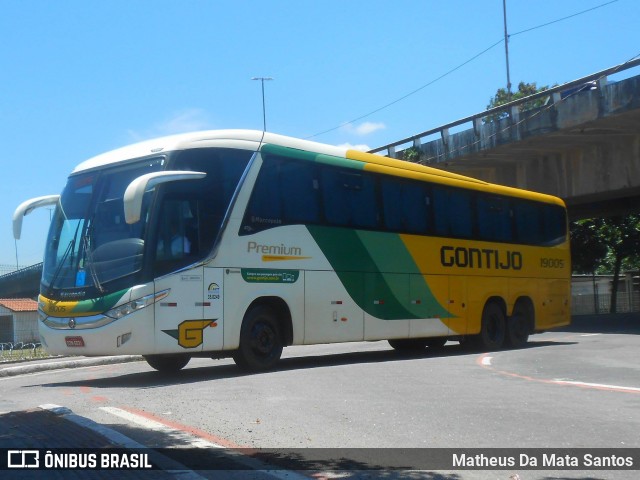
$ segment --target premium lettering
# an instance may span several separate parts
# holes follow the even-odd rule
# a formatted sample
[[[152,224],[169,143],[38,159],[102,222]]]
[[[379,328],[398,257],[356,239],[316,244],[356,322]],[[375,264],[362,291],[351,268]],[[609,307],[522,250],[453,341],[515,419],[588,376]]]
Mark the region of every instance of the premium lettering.
[[[508,251],[493,249],[485,249],[446,246],[440,248],[440,256],[441,264],[445,267],[474,268],[481,269],[510,270],[521,270],[523,262],[522,255],[519,251]]]
[[[269,255],[287,255],[300,256],[302,253],[302,249],[299,247],[291,246],[287,246],[283,244],[277,245],[267,245],[259,244],[252,241],[247,243],[247,253],[257,253]]]

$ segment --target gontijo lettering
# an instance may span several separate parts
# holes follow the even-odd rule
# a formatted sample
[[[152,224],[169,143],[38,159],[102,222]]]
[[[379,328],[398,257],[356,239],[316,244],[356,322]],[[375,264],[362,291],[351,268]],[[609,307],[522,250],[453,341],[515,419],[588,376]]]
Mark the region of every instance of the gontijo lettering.
[[[523,261],[522,254],[517,251],[502,251],[495,249],[488,249],[442,246],[440,252],[440,256],[441,264],[446,267],[451,267],[487,269],[518,270],[522,268]]]

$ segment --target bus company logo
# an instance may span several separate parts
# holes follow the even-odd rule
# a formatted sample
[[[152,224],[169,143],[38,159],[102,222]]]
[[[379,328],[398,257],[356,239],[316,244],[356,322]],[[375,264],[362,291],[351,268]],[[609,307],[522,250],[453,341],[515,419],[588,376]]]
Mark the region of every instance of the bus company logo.
[[[523,266],[523,257],[521,252],[515,251],[505,251],[494,249],[486,249],[446,246],[442,246],[440,250],[440,257],[441,265],[445,267],[473,268],[484,269],[509,270],[521,270]]]
[[[212,320],[190,320],[184,321],[178,325],[178,329],[172,330],[162,330],[163,332],[177,340],[179,345],[184,348],[195,348],[201,345],[204,339],[204,330],[209,327],[214,328],[218,326],[216,318]]]
[[[36,469],[40,467],[40,458],[39,460],[40,452],[37,450],[7,450],[7,468],[32,468]]]
[[[219,285],[215,283],[211,283],[208,287],[207,298],[209,300],[219,300],[220,298],[220,289]]]

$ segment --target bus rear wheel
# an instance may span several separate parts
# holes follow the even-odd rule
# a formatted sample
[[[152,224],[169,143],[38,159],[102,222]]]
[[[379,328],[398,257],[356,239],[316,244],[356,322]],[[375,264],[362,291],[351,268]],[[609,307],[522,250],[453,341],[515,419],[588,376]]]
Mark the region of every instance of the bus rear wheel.
[[[508,345],[513,348],[522,348],[528,341],[529,334],[531,333],[531,325],[533,317],[532,308],[529,304],[518,303],[515,307],[512,315],[509,319],[507,327],[507,334],[506,341]]]
[[[147,355],[143,357],[151,367],[160,372],[165,373],[173,373],[179,371],[189,362],[191,357],[189,355],[179,354],[160,354],[156,355]]]
[[[248,311],[242,323],[239,348],[233,355],[234,361],[241,369],[251,371],[265,371],[274,367],[281,357],[283,346],[282,338],[277,318],[272,308],[263,305],[252,308]]]
[[[499,350],[504,345],[507,330],[505,310],[496,302],[491,302],[486,304],[483,310],[481,324],[481,331],[474,339],[475,346],[486,351]]]

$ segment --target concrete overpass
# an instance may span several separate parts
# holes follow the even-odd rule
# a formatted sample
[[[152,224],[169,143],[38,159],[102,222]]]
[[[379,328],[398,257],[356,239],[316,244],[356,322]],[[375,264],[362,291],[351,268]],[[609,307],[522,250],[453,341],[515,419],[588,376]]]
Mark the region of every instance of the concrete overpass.
[[[485,111],[372,150],[396,158],[409,157],[407,148],[418,148],[420,163],[497,183],[551,194],[561,197],[566,201],[571,219],[640,212],[640,74],[617,82],[607,82],[607,76],[639,66],[640,58],[499,107]],[[544,106],[532,109],[525,108],[533,100],[543,100]],[[486,121],[489,114],[505,117],[495,121]]]

